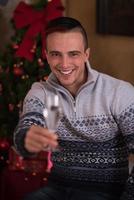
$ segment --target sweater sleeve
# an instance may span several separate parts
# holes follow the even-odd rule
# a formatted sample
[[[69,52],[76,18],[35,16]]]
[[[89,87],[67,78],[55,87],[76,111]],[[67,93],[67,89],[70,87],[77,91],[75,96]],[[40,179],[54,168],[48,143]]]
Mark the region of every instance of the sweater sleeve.
[[[19,122],[14,132],[14,145],[17,151],[21,156],[26,157],[32,156],[33,154],[27,151],[24,146],[24,140],[28,130],[29,129],[31,125],[36,125],[40,126],[45,127],[45,121],[42,112],[43,112],[44,104],[44,93],[40,86],[42,86],[38,83],[36,84],[34,84],[31,90],[30,90],[25,98],[23,105],[23,109],[22,114],[19,120]]]
[[[117,99],[116,104],[116,111],[117,111],[116,115],[116,119],[119,127],[121,131],[125,142],[128,150],[128,154],[134,154],[134,88],[133,86],[129,84],[125,84],[125,88],[124,86],[124,82],[123,85],[121,85],[120,89],[117,94],[119,95],[115,98]],[[123,194],[122,193],[121,200],[134,200],[134,168],[133,168],[126,182],[126,183]]]
[[[134,155],[134,104],[132,104],[121,114],[120,119],[120,127],[124,135],[124,139],[126,143],[128,149],[128,153]],[[134,166],[132,170],[133,171],[131,171],[127,180],[126,183],[125,189],[123,194],[121,198],[121,200],[133,200],[134,198]]]

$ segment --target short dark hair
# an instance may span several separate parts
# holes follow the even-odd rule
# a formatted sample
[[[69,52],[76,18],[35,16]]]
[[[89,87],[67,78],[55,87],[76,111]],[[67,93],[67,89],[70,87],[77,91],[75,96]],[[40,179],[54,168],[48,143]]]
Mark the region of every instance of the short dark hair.
[[[55,32],[66,32],[75,30],[80,32],[82,34],[84,41],[85,45],[85,49],[89,48],[88,47],[88,40],[86,32],[84,28],[79,21],[73,18],[69,17],[59,17],[54,19],[50,21],[49,21],[46,27],[46,39],[48,35]]]

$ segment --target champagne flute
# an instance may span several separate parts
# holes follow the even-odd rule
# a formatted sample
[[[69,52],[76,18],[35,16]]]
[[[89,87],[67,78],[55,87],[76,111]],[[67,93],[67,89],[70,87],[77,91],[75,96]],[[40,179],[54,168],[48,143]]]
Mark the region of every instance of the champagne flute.
[[[47,127],[51,132],[56,132],[56,130],[58,126],[61,116],[61,108],[59,100],[59,96],[56,93],[52,92],[48,94],[47,93],[46,102],[46,106],[44,110],[43,111],[43,115],[45,119]],[[56,151],[54,150],[49,147],[48,146],[49,151]],[[57,147],[56,152],[58,149]]]

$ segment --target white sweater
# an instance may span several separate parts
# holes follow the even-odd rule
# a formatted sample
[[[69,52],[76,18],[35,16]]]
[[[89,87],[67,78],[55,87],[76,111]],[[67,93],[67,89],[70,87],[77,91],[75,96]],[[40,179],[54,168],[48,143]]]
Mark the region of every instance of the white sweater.
[[[50,178],[51,179],[63,184],[72,184],[77,182],[78,185],[90,185],[91,183],[124,184],[128,181],[129,188],[134,182],[134,178],[131,177],[131,184],[130,182],[130,178],[128,174],[128,155],[130,152],[134,153],[134,87],[129,83],[98,72],[94,70],[87,63],[88,78],[87,82],[79,89],[75,98],[63,87],[59,84],[54,74],[51,73],[46,83],[34,83],[31,89],[27,95],[24,102],[23,113],[14,135],[15,147],[22,156],[29,156],[30,154],[24,149],[23,141],[27,130],[31,124],[35,124],[43,126],[46,126],[45,120],[42,115],[43,109],[45,106],[45,99],[50,91],[49,88],[53,88],[59,95],[63,111],[63,115],[60,123],[57,129],[57,134],[59,137],[59,142],[61,150],[60,152],[56,152],[52,154],[52,158],[53,166]],[[131,195],[134,195],[134,185],[131,190]]]

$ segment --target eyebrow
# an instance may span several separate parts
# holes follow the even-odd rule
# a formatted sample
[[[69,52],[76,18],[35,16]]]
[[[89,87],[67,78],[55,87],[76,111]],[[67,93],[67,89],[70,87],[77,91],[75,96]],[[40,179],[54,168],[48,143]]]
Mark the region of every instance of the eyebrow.
[[[53,51],[48,51],[49,54],[54,53],[62,53],[60,51],[52,50]]]
[[[78,54],[82,52],[77,50],[73,50],[68,52],[69,53],[78,53]]]
[[[66,52],[70,54],[73,53],[81,54],[81,51],[75,50],[70,51]],[[54,53],[58,53],[62,54],[62,52],[55,50],[51,50],[53,51],[48,51],[48,54]]]

